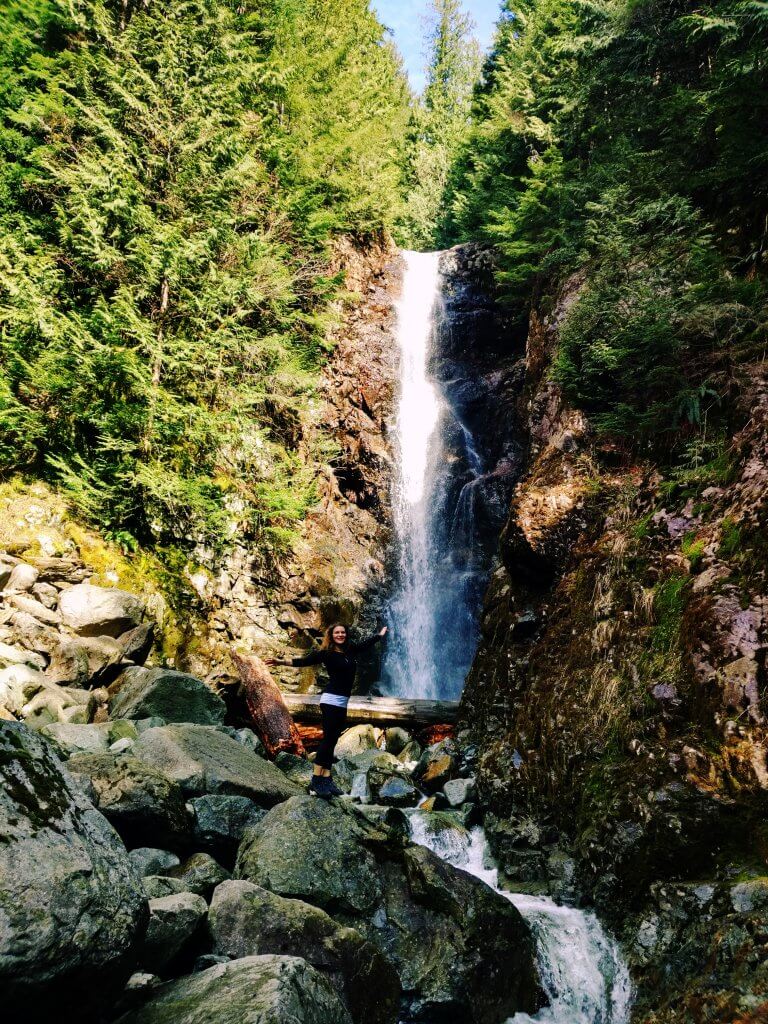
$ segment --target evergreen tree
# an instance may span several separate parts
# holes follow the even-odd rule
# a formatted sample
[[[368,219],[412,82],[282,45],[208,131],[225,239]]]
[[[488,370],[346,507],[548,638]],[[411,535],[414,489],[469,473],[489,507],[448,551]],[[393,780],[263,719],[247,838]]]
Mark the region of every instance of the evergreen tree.
[[[451,167],[468,130],[472,91],[479,74],[482,60],[479,46],[473,35],[474,23],[464,12],[460,0],[433,0],[431,25],[428,37],[429,60],[427,70],[427,83],[423,94],[415,104],[408,133],[406,194],[407,201],[402,230],[405,243],[418,249],[438,246],[443,236],[444,197]]]
[[[312,498],[310,473],[297,451],[299,424],[324,356],[328,316],[340,282],[330,274],[331,250],[338,232],[374,235],[392,223],[391,194],[400,181],[400,141],[407,112],[407,90],[397,62],[365,0],[317,0],[309,5],[292,0],[259,6],[237,0],[173,0],[165,5],[104,0],[20,0],[5,8],[0,19],[0,152],[0,359],[0,473],[24,470],[58,480],[81,512],[110,533],[165,547],[223,546],[237,529],[258,538],[263,549],[282,545]]]
[[[481,235],[498,247],[500,284],[523,318],[532,300],[545,304],[571,272],[581,270],[586,282],[563,327],[561,348],[554,371],[569,397],[590,412],[598,429],[628,443],[672,444],[707,419],[727,418],[733,360],[762,350],[766,323],[765,252],[768,227],[768,7],[743,0],[720,0],[693,8],[676,0],[526,0],[505,6],[496,41],[474,101],[472,128],[451,177],[449,235],[454,240]]]

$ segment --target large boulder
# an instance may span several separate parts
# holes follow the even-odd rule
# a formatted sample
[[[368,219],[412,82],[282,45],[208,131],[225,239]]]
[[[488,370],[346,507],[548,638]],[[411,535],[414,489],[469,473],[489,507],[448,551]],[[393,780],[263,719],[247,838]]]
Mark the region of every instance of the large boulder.
[[[277,768],[247,747],[215,727],[184,724],[177,724],[149,729],[141,734],[134,747],[134,755],[177,782],[187,796],[198,796],[211,793],[247,796],[261,807],[270,807],[297,794],[299,789],[289,782]]]
[[[40,730],[41,734],[54,741],[66,756],[78,753],[106,753],[117,741],[126,740],[132,745],[139,734],[134,722],[123,720],[115,720],[96,724],[79,724],[59,723],[43,726]]]
[[[175,853],[161,849],[146,847],[132,849],[129,853],[129,859],[137,875],[141,878],[149,876],[159,875],[168,869],[180,865],[180,859]]]
[[[20,593],[30,591],[39,578],[39,570],[33,566],[23,562],[19,562],[14,565],[6,582],[4,588],[7,593]]]
[[[43,680],[41,687],[20,710],[20,714],[31,728],[39,729],[46,725],[58,722],[74,722],[85,724],[89,696],[87,692],[79,688],[65,687]]]
[[[93,753],[106,753],[109,746],[109,733],[99,725],[56,723],[44,726],[40,730],[41,734],[52,741],[67,755],[78,752]]]
[[[98,753],[94,754],[74,754],[68,761],[68,768],[73,774],[86,776],[93,786],[95,804],[116,829],[129,846],[161,843],[176,848],[185,846],[191,837],[192,823],[181,788],[158,770],[129,754]]]
[[[395,756],[399,755],[412,740],[411,733],[400,727],[391,727],[386,729],[385,734],[385,750]]]
[[[61,1021],[76,1017],[80,1022],[90,1019],[101,1004],[112,1002],[130,973],[132,951],[145,922],[146,903],[123,846],[114,830],[73,783],[49,742],[19,724],[0,722],[0,973],[3,995],[3,1013],[11,1020],[55,1019]]]
[[[420,795],[416,789],[408,780],[395,776],[383,776],[370,772],[368,780],[372,796],[380,804],[401,807],[414,806],[418,801]]]
[[[192,675],[160,668],[148,668],[133,666],[126,669],[113,685],[117,692],[110,698],[109,709],[111,717],[138,719],[157,717],[171,723],[193,723],[205,725],[222,725],[225,717],[225,703],[206,684]]]
[[[145,966],[156,972],[161,973],[192,943],[207,913],[207,904],[200,895],[185,891],[150,899],[149,904],[150,917],[141,952],[140,959]]]
[[[171,868],[164,872],[170,878],[181,881],[187,891],[209,898],[218,885],[230,878],[229,873],[209,855],[205,853],[195,853],[182,864]]]
[[[272,809],[258,826],[247,833],[239,852],[235,874],[285,897],[302,899],[327,910],[338,920],[353,927],[385,953],[398,969],[408,1016],[420,1020],[462,1020],[472,1024],[497,1024],[518,1011],[534,1012],[539,1002],[533,942],[527,925],[515,907],[480,880],[449,865],[424,848],[408,844],[383,823],[373,824],[349,808],[301,796]]]
[[[75,716],[85,721],[88,694],[79,688],[62,687],[50,681],[45,674],[26,665],[16,664],[0,670],[0,706],[17,717],[23,717],[31,727],[38,728],[61,721],[71,721]]]
[[[102,636],[117,637],[140,624],[145,610],[144,603],[139,597],[116,588],[104,588],[85,583],[70,587],[62,592],[59,602],[59,609],[63,623],[80,636]]]
[[[139,665],[143,665],[150,653],[154,642],[155,628],[153,622],[148,622],[135,627],[120,635],[117,641],[121,651],[121,660]]]
[[[46,674],[49,681],[62,685],[86,686],[93,672],[94,667],[83,642],[64,641],[53,649]]]
[[[149,900],[171,895],[183,893],[188,891],[183,881],[163,875],[145,875],[142,880],[142,886]]]
[[[281,895],[300,898],[331,911],[339,910],[354,914],[372,914],[381,901],[382,891],[374,854],[362,841],[363,831],[354,816],[340,811],[327,802],[300,795],[275,808],[253,829],[248,832],[239,850],[235,872],[237,877],[249,880]]]
[[[453,740],[447,739],[427,748],[423,753],[413,773],[414,779],[421,789],[430,794],[438,791],[452,778],[456,771],[458,762],[458,754]]]
[[[389,775],[407,775],[406,769],[400,761],[390,753],[376,749],[366,749],[356,754],[340,758],[333,768],[333,778],[343,791],[357,795],[361,795],[362,791],[368,789],[367,781],[370,773],[375,772],[382,778]]]
[[[0,706],[15,715],[20,715],[23,707],[27,704],[30,699],[44,687],[46,679],[42,672],[23,664],[14,664],[0,669]]]
[[[376,731],[371,724],[358,724],[344,731],[336,744],[335,755],[339,758],[352,756],[377,747],[377,738]]]
[[[121,1017],[118,1024],[242,1024],[352,1024],[349,1015],[328,981],[303,959],[286,956],[265,955],[248,957],[212,967],[199,973],[184,977],[160,987],[142,1007]]]
[[[395,969],[379,949],[365,940],[355,929],[340,925],[322,910],[300,900],[286,899],[246,881],[228,881],[215,890],[209,913],[209,928],[216,953],[235,958],[267,953],[295,955],[303,958],[329,978],[349,1010],[355,1024],[393,1024],[397,1021],[401,988]]]
[[[239,845],[247,829],[256,825],[267,812],[247,797],[220,795],[216,794],[194,798],[189,803],[193,813],[194,825],[194,844],[196,848],[212,853],[229,863],[233,862]]]

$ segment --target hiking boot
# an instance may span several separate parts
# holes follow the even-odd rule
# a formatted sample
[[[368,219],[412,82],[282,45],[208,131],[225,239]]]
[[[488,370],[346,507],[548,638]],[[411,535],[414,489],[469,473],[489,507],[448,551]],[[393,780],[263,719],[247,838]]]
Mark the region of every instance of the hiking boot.
[[[330,789],[331,781],[328,777],[320,776],[313,776],[309,786],[309,793],[322,799],[330,799],[333,795]]]
[[[343,790],[338,787],[332,780],[329,776],[326,780],[328,783],[328,790],[332,797],[339,797],[345,794],[344,793]]]

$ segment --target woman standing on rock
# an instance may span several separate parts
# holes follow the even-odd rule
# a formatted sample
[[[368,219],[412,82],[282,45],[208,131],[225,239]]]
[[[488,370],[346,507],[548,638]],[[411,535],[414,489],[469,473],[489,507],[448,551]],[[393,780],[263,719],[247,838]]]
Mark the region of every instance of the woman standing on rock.
[[[337,622],[326,629],[320,649],[289,661],[273,658],[265,659],[265,664],[298,667],[324,664],[329,677],[320,700],[323,736],[317,752],[313,776],[309,789],[311,793],[324,798],[341,795],[341,791],[330,778],[335,746],[346,724],[348,704],[354,684],[357,666],[356,655],[382,640],[388,631],[385,626],[377,634],[357,644],[350,644],[347,627]]]

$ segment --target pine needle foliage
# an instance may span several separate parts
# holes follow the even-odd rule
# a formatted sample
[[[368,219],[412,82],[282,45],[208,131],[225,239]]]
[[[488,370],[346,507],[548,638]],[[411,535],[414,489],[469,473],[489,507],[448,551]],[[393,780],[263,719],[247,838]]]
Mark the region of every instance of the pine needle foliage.
[[[766,247],[768,235],[768,5],[744,0],[721,0],[697,5],[671,0],[522,0],[504,5],[494,45],[474,97],[472,129],[452,171],[448,219],[450,241],[483,236],[498,247],[500,286],[523,318],[532,302],[545,304],[575,270],[586,282],[562,326],[562,346],[553,372],[569,398],[590,412],[598,430],[628,445],[672,447],[705,424],[728,419],[734,365],[763,352],[766,332]]]
[[[480,48],[473,34],[474,24],[459,0],[432,0],[427,37],[428,54],[426,86],[422,95],[415,98],[406,134],[405,163],[406,201],[399,227],[398,238],[408,247],[423,251],[439,248],[444,240],[445,197],[452,166],[469,130],[472,92],[482,64]]]
[[[0,14],[0,353],[0,473],[23,471],[53,478],[64,488],[79,511],[100,526],[152,545],[223,547],[236,533],[257,538],[266,549],[283,547],[313,497],[311,473],[297,450],[300,421],[325,356],[328,317],[341,283],[330,271],[332,242],[341,233],[371,236],[391,226],[399,184],[401,139],[407,111],[407,89],[396,57],[364,0],[278,0],[271,4],[221,0],[13,0]]]

